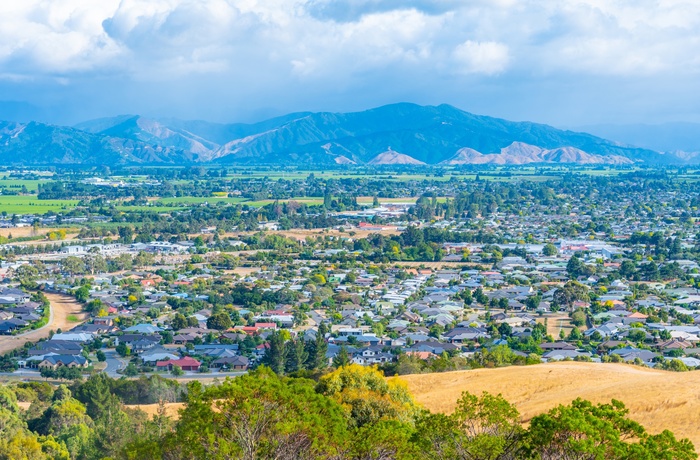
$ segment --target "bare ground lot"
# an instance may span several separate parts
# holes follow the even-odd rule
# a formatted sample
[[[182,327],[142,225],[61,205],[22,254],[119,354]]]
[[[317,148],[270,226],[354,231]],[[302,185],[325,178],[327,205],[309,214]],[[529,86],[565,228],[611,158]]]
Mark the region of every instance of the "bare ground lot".
[[[547,334],[552,336],[555,340],[559,340],[561,329],[568,336],[571,332],[573,328],[570,317],[566,315],[551,315],[553,316],[538,317],[536,320],[538,323],[545,324],[545,318],[547,321]]]
[[[695,444],[696,450],[700,450],[700,393],[696,390],[700,385],[700,372],[675,373],[655,370],[624,364],[606,364],[563,362],[548,364],[432,374],[402,376],[418,402],[433,411],[450,413],[454,408],[455,403],[463,391],[479,394],[484,391],[502,395],[517,407],[525,423],[536,415],[547,411],[560,404],[567,404],[578,397],[597,403],[606,403],[613,399],[621,400],[630,410],[630,417],[640,423],[651,433],[658,433],[666,429],[671,430],[678,438],[687,437]]]
[[[53,231],[58,231],[60,228],[48,228],[42,227],[35,229],[31,227],[5,228],[0,228],[0,236],[7,237],[11,234],[14,238],[23,237],[30,237],[42,235],[45,235]]]
[[[0,355],[21,347],[27,342],[35,342],[48,337],[51,330],[56,331],[59,327],[64,331],[78,325],[86,319],[86,314],[82,312],[82,306],[72,297],[59,294],[44,293],[51,303],[51,317],[49,323],[40,329],[34,330],[18,336],[0,336]],[[68,320],[68,315],[74,315],[80,320],[77,322]]]

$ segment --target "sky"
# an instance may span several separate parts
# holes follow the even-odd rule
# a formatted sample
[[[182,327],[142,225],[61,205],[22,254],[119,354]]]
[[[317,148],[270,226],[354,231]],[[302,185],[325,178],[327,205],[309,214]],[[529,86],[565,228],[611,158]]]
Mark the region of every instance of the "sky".
[[[700,122],[700,2],[693,0],[109,0],[8,0],[0,2],[0,118],[29,119],[65,124],[124,113],[226,122],[250,122],[294,111],[354,111],[402,101],[433,105],[447,103],[471,112],[517,120],[535,121],[562,127],[612,123]]]

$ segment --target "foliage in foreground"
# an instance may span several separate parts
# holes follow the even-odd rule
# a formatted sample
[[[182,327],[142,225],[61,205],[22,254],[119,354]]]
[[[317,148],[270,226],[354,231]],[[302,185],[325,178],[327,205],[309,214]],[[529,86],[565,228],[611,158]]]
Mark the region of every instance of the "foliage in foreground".
[[[304,378],[280,377],[265,366],[244,376],[206,387],[195,381],[188,385],[179,420],[173,421],[162,410],[150,421],[143,413],[126,409],[112,392],[115,382],[103,376],[96,376],[69,389],[64,386],[54,389],[45,384],[20,384],[10,387],[0,387],[0,459],[97,459],[107,457],[117,459],[338,459],[462,459],[466,460],[551,459],[639,459],[688,460],[698,458],[689,440],[677,440],[668,430],[656,436],[647,433],[641,425],[627,418],[628,412],[620,401],[597,405],[579,399],[533,418],[527,429],[522,426],[518,410],[499,395],[463,393],[452,415],[434,414],[420,408],[401,381],[385,378],[375,369],[349,364],[323,376],[317,381]],[[153,394],[173,391],[164,381],[140,383]],[[17,397],[23,400],[32,399],[32,406],[24,413],[17,406]]]

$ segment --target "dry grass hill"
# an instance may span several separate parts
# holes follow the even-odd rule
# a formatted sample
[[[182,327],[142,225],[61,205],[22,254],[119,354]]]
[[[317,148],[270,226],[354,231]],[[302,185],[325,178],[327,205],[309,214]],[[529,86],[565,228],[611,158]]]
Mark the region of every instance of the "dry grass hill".
[[[700,452],[700,372],[672,373],[623,364],[604,364],[563,362],[558,363],[443,373],[402,376],[419,403],[433,411],[450,412],[463,391],[479,394],[485,391],[495,394],[501,394],[518,408],[525,423],[534,416],[561,404],[567,404],[578,397],[597,403],[608,402],[612,399],[621,400],[630,410],[630,417],[639,422],[650,432],[655,433],[668,429],[678,437],[688,437]]]

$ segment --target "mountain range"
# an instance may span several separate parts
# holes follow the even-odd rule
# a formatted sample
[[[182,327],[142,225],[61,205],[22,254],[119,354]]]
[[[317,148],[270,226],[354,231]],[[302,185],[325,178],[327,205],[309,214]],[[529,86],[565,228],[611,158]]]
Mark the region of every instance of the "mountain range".
[[[108,165],[131,164],[187,164],[198,163],[231,164],[373,164],[427,164],[431,165],[563,163],[593,164],[682,163],[688,160],[681,155],[663,154],[655,150],[607,140],[587,133],[564,130],[541,124],[511,121],[468,113],[449,105],[423,106],[407,103],[399,103],[354,113],[294,113],[252,124],[228,124],[172,119],[150,119],[133,114],[87,121],[74,126],[58,126],[39,123],[0,122],[0,163],[5,164],[95,164]]]

